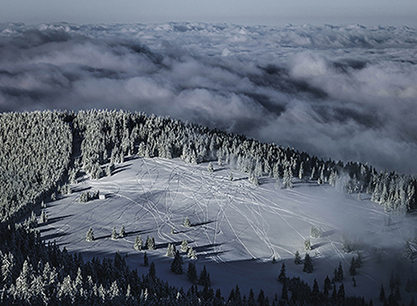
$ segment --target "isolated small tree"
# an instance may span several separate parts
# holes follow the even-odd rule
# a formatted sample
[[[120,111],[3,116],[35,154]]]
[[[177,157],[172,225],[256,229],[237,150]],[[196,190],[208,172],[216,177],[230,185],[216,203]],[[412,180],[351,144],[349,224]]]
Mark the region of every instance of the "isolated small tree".
[[[183,226],[188,228],[191,227],[191,223],[188,217],[186,217],[183,223]]]
[[[185,238],[182,242],[181,247],[181,252],[188,252],[188,247],[189,249],[188,245],[188,242]]]
[[[140,235],[137,235],[135,239],[134,248],[135,250],[140,251],[142,250],[143,246],[143,242]]]
[[[111,236],[112,241],[113,240],[117,240],[118,236],[116,230],[116,229],[114,226],[113,228]]]
[[[300,255],[298,251],[298,249],[295,254],[294,262],[297,266],[298,265],[302,264],[302,260]]]
[[[168,243],[167,249],[166,256],[171,257],[175,257],[176,252],[175,245],[174,245],[170,243]]]
[[[188,266],[187,275],[188,279],[191,283],[196,284],[198,280],[196,268],[194,263],[190,262],[189,262]]]
[[[91,226],[87,232],[86,237],[86,241],[92,242],[93,240],[94,242],[94,237],[93,228],[92,230]]]
[[[305,256],[304,263],[303,272],[310,273],[314,272],[313,271],[313,266],[311,258],[307,252]]]
[[[148,235],[146,243],[146,248],[149,250],[154,250],[156,249],[155,242],[154,238],[153,237],[149,237]]]
[[[313,238],[321,238],[322,236],[322,230],[313,226],[312,225],[310,232],[310,236]]]
[[[229,175],[229,180],[232,181],[233,181],[234,177],[233,178],[233,174],[231,171]]]
[[[209,173],[213,173],[214,172],[214,168],[212,163],[210,161],[207,168],[207,170]]]
[[[197,255],[195,250],[191,247],[189,247],[187,257],[188,255],[188,258],[195,260],[197,259]]]
[[[179,252],[180,251],[176,251],[174,259],[171,265],[171,271],[175,273],[176,274],[183,274],[183,270],[182,266],[183,262],[182,258]]]
[[[304,242],[304,250],[309,251],[311,251],[311,243],[310,239],[306,239]]]
[[[122,225],[120,230],[119,235],[120,238],[124,238],[126,234],[125,232],[125,228],[124,225]]]
[[[282,284],[286,283],[287,279],[285,272],[286,270],[285,263],[283,263],[281,269],[280,273],[278,277],[279,282]]]

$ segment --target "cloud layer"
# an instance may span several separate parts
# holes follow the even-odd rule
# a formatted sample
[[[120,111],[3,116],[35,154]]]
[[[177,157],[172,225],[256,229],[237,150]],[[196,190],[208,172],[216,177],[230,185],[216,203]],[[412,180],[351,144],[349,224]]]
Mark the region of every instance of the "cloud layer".
[[[357,25],[341,27],[327,26],[319,27],[311,26],[274,28],[264,27],[245,27],[226,24],[176,23],[149,25],[75,25],[61,23],[33,26],[18,24],[0,24],[0,112],[42,109],[74,109],[100,108],[136,110],[165,115],[239,133],[265,141],[293,147],[326,158],[368,162],[380,168],[415,174],[417,170],[417,53],[417,31],[411,28],[378,27],[367,28]]]

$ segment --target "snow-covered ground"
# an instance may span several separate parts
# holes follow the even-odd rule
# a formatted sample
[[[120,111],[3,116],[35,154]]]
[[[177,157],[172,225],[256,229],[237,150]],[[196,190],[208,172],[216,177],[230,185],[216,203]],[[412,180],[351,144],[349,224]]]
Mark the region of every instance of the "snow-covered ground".
[[[165,256],[167,243],[176,243],[179,250],[181,240],[186,239],[197,252],[198,257],[196,264],[198,274],[206,264],[214,288],[220,288],[226,296],[237,283],[245,295],[252,287],[256,292],[262,289],[271,297],[281,293],[281,286],[277,280],[283,261],[287,267],[287,276],[298,276],[311,284],[316,277],[321,289],[326,275],[332,278],[334,269],[342,262],[345,276],[344,283],[347,294],[363,296],[377,300],[382,282],[387,289],[390,272],[400,273],[404,284],[411,264],[408,260],[401,258],[406,240],[415,237],[417,230],[414,216],[389,216],[376,204],[369,201],[369,196],[348,195],[339,192],[328,185],[318,185],[314,182],[303,183],[295,180],[293,189],[282,189],[276,186],[274,178],[260,177],[260,186],[255,186],[248,181],[247,174],[216,164],[214,173],[207,172],[207,163],[196,165],[187,164],[180,160],[132,158],[119,165],[112,176],[93,181],[85,177],[77,184],[72,186],[73,193],[47,205],[49,223],[39,226],[43,239],[56,242],[70,252],[82,252],[86,261],[95,256],[112,256],[118,251],[123,255],[128,255],[127,262],[141,274],[147,272],[148,268],[143,266],[143,252],[137,252],[133,247],[136,235],[140,235],[144,241],[148,235],[155,238],[157,250],[147,252],[150,262],[155,262],[158,276],[174,285],[186,288],[190,286],[186,274],[178,276],[170,271],[171,258]],[[363,257],[363,264],[356,275],[357,287],[353,287],[352,278],[349,274],[350,261],[356,253],[344,253],[342,249],[342,237],[351,241]],[[303,266],[293,264],[294,253],[298,250],[304,259],[304,241],[309,238],[313,246],[309,253],[313,260],[314,270],[312,274],[302,273]],[[106,199],[78,203],[79,195],[84,190],[97,191],[106,195]],[[128,236],[115,240],[109,238],[114,226],[118,232],[123,224]],[[323,234],[321,238],[310,238],[311,226],[323,229]],[[93,227],[96,240],[90,243],[85,240],[88,228]],[[189,228],[183,227],[182,222],[187,216],[193,225]],[[189,260],[184,253],[184,271]],[[235,179],[230,181],[230,171]],[[277,263],[272,263],[274,256]]]

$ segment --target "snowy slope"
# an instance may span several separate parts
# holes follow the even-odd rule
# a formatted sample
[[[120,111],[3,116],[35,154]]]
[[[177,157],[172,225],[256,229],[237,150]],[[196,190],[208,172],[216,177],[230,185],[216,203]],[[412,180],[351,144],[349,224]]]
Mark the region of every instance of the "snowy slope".
[[[414,237],[417,230],[413,217],[389,216],[376,204],[369,201],[367,195],[348,195],[340,193],[328,185],[318,185],[314,182],[303,183],[296,181],[292,189],[277,188],[275,180],[268,177],[259,178],[261,185],[256,187],[247,180],[247,175],[225,166],[216,166],[213,173],[207,172],[207,163],[196,165],[187,164],[180,160],[132,158],[117,167],[113,175],[99,180],[91,180],[85,177],[77,184],[72,186],[74,193],[47,205],[49,222],[39,227],[44,240],[54,240],[71,252],[82,252],[86,261],[94,256],[114,256],[116,250],[128,255],[127,262],[141,273],[146,273],[148,268],[142,266],[144,253],[133,250],[134,239],[139,233],[144,241],[148,235],[155,238],[157,250],[146,252],[150,260],[156,263],[157,275],[179,286],[190,287],[186,275],[176,276],[169,269],[172,259],[165,256],[167,243],[177,243],[177,250],[182,240],[186,239],[198,253],[197,270],[201,271],[206,264],[214,287],[219,287],[226,294],[237,284],[246,295],[251,287],[255,290],[263,288],[269,296],[281,293],[281,286],[276,279],[283,261],[287,266],[287,276],[299,276],[311,284],[316,277],[321,289],[326,275],[333,276],[333,271],[341,262],[345,272],[345,287],[348,294],[377,298],[381,283],[387,284],[392,270],[403,272],[409,268],[410,262],[401,258],[406,240]],[[323,229],[323,238],[311,239],[313,249],[308,253],[313,257],[314,272],[310,274],[302,273],[302,266],[293,264],[294,253],[298,250],[304,259],[303,241],[309,238],[311,226]],[[358,286],[354,288],[348,272],[351,260],[355,253],[343,253],[342,248],[342,236],[352,241],[363,257],[364,262],[356,277]],[[78,203],[79,194],[84,190],[97,191],[106,195],[106,200],[95,200],[85,203]],[[115,241],[110,239],[112,228],[119,230],[122,225],[126,227],[127,237]],[[86,231],[92,226],[96,240],[92,242],[85,241]],[[182,226],[182,222],[187,216],[193,225],[190,229]],[[233,181],[228,180],[231,170],[234,177]],[[188,259],[184,257],[186,271]],[[275,256],[277,264],[271,263]]]

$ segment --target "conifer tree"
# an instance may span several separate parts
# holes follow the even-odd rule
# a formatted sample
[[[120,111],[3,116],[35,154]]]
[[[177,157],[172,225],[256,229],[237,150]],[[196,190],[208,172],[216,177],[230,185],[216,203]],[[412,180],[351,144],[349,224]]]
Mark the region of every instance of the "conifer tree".
[[[171,257],[175,257],[176,252],[175,245],[174,245],[170,243],[168,243],[167,249],[166,256]]]
[[[176,274],[183,274],[183,270],[182,266],[183,262],[182,258],[179,252],[180,251],[176,251],[174,259],[171,265],[171,271],[175,273]]]
[[[144,252],[144,257],[143,258],[144,262],[144,266],[148,266],[149,265],[148,256],[147,258],[147,254],[148,253]]]
[[[287,278],[285,272],[286,270],[285,263],[283,263],[281,269],[280,273],[278,277],[279,282],[282,284],[284,284],[287,280]]]
[[[92,242],[93,240],[94,242],[94,236],[92,228],[90,227],[88,231],[87,232],[86,237],[86,241]]]
[[[143,242],[140,235],[137,235],[135,239],[134,248],[135,250],[140,251],[142,250],[143,246]]]
[[[188,245],[188,242],[185,238],[182,242],[181,247],[181,252],[188,252],[188,247],[189,249]]]
[[[126,234],[124,225],[122,225],[120,230],[119,235],[120,238],[124,238]]]
[[[198,279],[195,264],[194,264],[191,262],[189,262],[187,271],[187,275],[188,279],[191,283],[196,284]]]
[[[148,236],[146,244],[147,249],[150,250],[154,250],[156,249],[155,242],[154,238],[152,237],[150,237]]]
[[[326,296],[328,296],[329,292],[330,291],[332,287],[331,285],[331,281],[327,275],[324,281],[323,294]]]
[[[212,163],[210,161],[207,168],[207,169],[209,173],[213,173],[214,172],[214,168]]]
[[[314,272],[313,271],[313,266],[311,258],[307,252],[305,256],[304,263],[303,272],[310,273]]]
[[[117,240],[118,238],[117,231],[116,233],[116,229],[114,226],[113,228],[111,236],[112,241],[113,240]]]
[[[188,228],[191,227],[191,223],[188,217],[186,217],[183,223],[183,226]]]
[[[311,249],[311,244],[310,239],[306,239],[304,242],[304,249],[307,251],[311,251],[312,247]]]
[[[211,282],[209,273],[208,273],[205,264],[203,267],[203,270],[201,271],[198,283],[199,285],[204,286],[210,287],[211,286]]]

